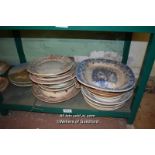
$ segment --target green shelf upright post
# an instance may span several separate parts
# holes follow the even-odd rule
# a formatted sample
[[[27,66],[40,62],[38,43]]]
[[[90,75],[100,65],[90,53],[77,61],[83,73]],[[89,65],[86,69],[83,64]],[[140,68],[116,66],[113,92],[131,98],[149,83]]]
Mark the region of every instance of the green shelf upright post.
[[[132,38],[132,33],[126,33],[125,38],[123,50],[122,62],[123,64],[127,64],[127,62],[129,54],[130,46]]]
[[[151,34],[150,38],[146,52],[143,63],[143,65],[142,65],[139,77],[135,91],[135,95],[133,99],[132,105],[131,106],[131,110],[130,117],[128,119],[128,123],[131,124],[132,124],[136,116],[136,114],[140,105],[145,89],[146,85],[154,63],[155,57],[155,34]]]
[[[19,57],[20,63],[25,63],[26,62],[26,58],[24,52],[22,44],[21,36],[20,35],[20,31],[13,31],[13,34],[14,38],[17,51]]]

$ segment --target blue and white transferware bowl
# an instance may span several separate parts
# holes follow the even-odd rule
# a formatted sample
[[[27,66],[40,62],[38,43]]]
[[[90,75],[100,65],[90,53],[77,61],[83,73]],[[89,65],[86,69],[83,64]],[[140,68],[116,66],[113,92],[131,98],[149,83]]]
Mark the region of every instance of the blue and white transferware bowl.
[[[76,69],[76,76],[78,81],[82,84],[88,87],[90,87],[98,90],[110,92],[123,92],[131,90],[135,85],[135,77],[132,71],[128,66],[116,61],[103,59],[87,59],[78,64],[77,68]]]

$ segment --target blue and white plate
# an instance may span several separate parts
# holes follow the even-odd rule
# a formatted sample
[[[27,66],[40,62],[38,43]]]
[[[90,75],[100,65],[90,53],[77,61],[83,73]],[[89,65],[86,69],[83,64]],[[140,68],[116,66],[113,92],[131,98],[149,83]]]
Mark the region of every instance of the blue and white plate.
[[[112,60],[100,59],[87,59],[78,64],[77,68],[76,69],[76,76],[78,81],[82,84],[88,87],[90,87],[99,90],[109,92],[123,92],[131,90],[135,85],[135,77],[132,71],[128,66],[118,62]]]

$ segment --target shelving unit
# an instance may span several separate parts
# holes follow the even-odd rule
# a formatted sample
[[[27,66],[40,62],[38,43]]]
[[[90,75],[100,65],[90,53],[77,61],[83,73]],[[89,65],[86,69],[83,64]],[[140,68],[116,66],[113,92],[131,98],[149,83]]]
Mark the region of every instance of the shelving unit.
[[[150,38],[145,56],[138,81],[135,90],[135,94],[133,98],[123,107],[117,110],[113,111],[102,111],[91,108],[90,106],[86,104],[81,94],[80,93],[75,97],[70,100],[66,101],[62,103],[54,104],[50,104],[37,100],[32,94],[31,88],[21,88],[11,85],[7,88],[3,94],[0,94],[0,112],[3,114],[7,114],[9,110],[20,110],[36,112],[58,113],[73,114],[92,114],[98,116],[117,117],[126,118],[129,124],[132,124],[135,118],[136,114],[141,102],[145,88],[155,59],[155,27],[125,27],[121,26],[117,27],[109,26],[110,27],[98,26],[100,27],[94,26],[88,26],[84,27],[74,26],[70,26],[65,28],[50,26],[37,27],[35,26],[33,27],[0,27],[0,30],[8,30],[12,31],[15,39],[16,46],[20,61],[20,63],[26,62],[26,59],[24,53],[20,36],[20,30],[59,30],[59,31],[63,30],[72,31],[72,30],[77,31],[104,31],[111,32],[109,31],[116,32],[126,32],[126,36],[123,51],[123,57],[122,61],[125,65],[128,59],[130,45],[132,34],[132,32],[145,32],[150,33]]]

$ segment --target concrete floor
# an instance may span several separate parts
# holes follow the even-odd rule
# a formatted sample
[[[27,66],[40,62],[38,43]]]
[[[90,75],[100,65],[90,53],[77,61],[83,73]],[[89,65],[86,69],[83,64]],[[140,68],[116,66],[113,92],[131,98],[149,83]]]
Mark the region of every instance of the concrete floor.
[[[29,128],[33,129],[37,128],[44,129],[55,129],[59,128],[64,129],[82,129],[111,129],[120,129],[133,128],[133,126],[128,126],[125,119],[115,118],[95,117],[97,118],[84,118],[86,119],[80,118],[84,121],[85,120],[97,121],[99,123],[95,123],[89,124],[90,123],[85,124],[79,123],[75,124],[61,124],[57,122],[62,119],[65,120],[74,120],[72,119],[74,118],[63,118],[58,115],[49,114],[41,113],[23,112],[11,111],[8,116],[0,116],[0,128],[3,129],[9,128],[16,129],[29,129]],[[143,98],[142,103],[134,123],[134,128],[155,128],[155,104],[154,100],[155,98],[155,94],[145,93],[144,97]],[[79,120],[79,117],[78,119],[74,119],[75,120]]]

